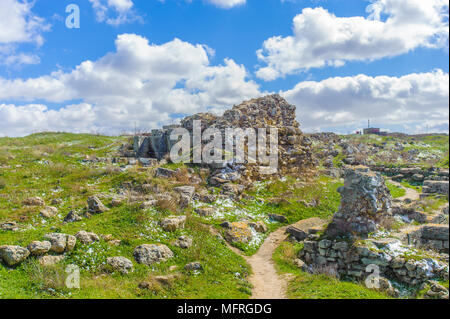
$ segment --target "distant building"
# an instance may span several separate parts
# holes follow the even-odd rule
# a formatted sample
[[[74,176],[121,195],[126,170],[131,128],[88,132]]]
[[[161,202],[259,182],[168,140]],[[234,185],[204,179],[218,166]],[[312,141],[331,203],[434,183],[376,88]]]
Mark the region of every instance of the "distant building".
[[[364,134],[364,135],[371,134],[383,136],[386,136],[387,134],[387,132],[379,130],[381,129],[379,128],[367,128],[363,130]]]

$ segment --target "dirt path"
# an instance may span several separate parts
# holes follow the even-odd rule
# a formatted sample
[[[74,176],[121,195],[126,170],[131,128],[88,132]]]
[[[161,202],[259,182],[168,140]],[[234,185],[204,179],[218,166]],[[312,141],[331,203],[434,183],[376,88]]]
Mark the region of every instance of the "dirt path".
[[[406,193],[405,195],[399,198],[398,199],[403,201],[407,199],[409,199],[413,201],[416,201],[420,199],[420,193],[415,190],[411,188],[405,187],[398,182],[391,180],[389,180],[389,182],[398,187],[405,189]]]
[[[287,227],[283,227],[269,235],[256,254],[250,257],[245,257],[245,258],[252,268],[253,273],[249,279],[254,288],[253,289],[252,299],[287,299],[286,294],[288,279],[285,277],[278,275],[272,257],[275,250],[286,238],[285,232]]]

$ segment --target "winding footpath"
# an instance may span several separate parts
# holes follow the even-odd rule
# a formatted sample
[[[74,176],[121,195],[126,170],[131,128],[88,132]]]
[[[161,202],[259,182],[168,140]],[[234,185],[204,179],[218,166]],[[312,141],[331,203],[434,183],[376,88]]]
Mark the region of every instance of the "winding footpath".
[[[250,257],[244,257],[251,267],[253,272],[249,279],[250,283],[253,284],[252,299],[287,299],[286,292],[287,291],[288,279],[286,276],[281,276],[277,273],[274,262],[272,258],[275,250],[287,237],[285,233],[287,227],[283,227],[269,235],[256,254]]]

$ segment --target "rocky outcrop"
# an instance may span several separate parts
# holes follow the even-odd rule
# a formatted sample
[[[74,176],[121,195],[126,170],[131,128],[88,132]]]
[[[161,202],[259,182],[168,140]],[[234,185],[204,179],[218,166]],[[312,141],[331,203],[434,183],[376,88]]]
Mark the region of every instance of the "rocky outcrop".
[[[369,233],[374,232],[377,228],[377,222],[385,215],[390,213],[391,209],[391,195],[385,184],[384,178],[380,174],[370,171],[368,167],[360,166],[349,168],[344,171],[345,185],[337,190],[342,195],[341,204],[338,212],[333,217],[332,221],[326,230],[326,235],[332,238],[339,237],[366,237]]]
[[[154,157],[160,159],[168,154],[174,142],[168,138],[174,129],[181,127],[187,129],[193,137],[194,120],[202,121],[201,133],[208,128],[214,127],[220,130],[222,134],[224,149],[226,142],[225,128],[260,129],[278,128],[278,174],[309,175],[315,166],[311,149],[311,142],[302,132],[296,119],[295,106],[291,105],[277,94],[247,101],[225,112],[222,117],[207,113],[200,113],[184,118],[179,125],[166,126],[161,130],[155,130],[146,136],[136,136],[134,142],[135,157]],[[248,180],[256,180],[260,175],[259,164],[250,164],[247,160],[238,176]],[[212,164],[211,167],[219,172],[230,165],[234,171],[238,168],[232,162],[227,163]],[[157,177],[173,177],[174,172],[157,168]]]
[[[225,238],[228,242],[233,243],[247,243],[252,239],[253,235],[251,229],[247,223],[241,222],[235,222],[231,223],[227,223],[221,224],[226,228],[225,233]]]
[[[90,232],[83,231],[79,231],[75,236],[82,244],[91,244],[91,243],[99,241],[100,239],[98,235],[94,233]]]

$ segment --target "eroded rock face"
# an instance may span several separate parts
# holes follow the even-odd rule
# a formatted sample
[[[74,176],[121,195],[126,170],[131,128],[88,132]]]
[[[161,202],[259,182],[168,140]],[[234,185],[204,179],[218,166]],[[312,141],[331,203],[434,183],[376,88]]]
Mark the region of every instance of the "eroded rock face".
[[[144,244],[135,248],[134,253],[134,257],[136,261],[141,264],[147,265],[151,265],[158,262],[163,262],[169,259],[174,257],[173,252],[165,245],[159,244],[161,245],[151,244]]]
[[[30,254],[29,250],[20,246],[4,245],[6,246],[0,246],[0,259],[2,259],[5,264],[9,266],[14,266],[20,263],[26,259]]]
[[[412,232],[407,235],[409,244],[422,248],[435,250],[442,253],[449,253],[449,225],[423,225],[416,230]]]
[[[332,221],[326,230],[326,235],[332,238],[340,236],[351,237],[365,237],[370,233],[376,231],[378,220],[385,215],[390,213],[392,204],[391,203],[392,198],[383,178],[380,174],[372,172],[367,167],[361,166],[348,168],[344,171],[345,185],[337,190],[342,196],[340,209],[334,216]]]

